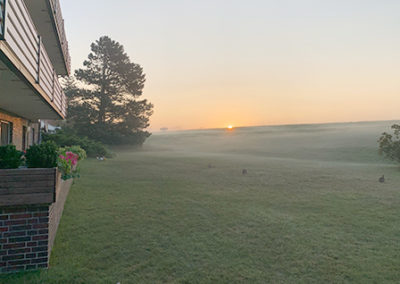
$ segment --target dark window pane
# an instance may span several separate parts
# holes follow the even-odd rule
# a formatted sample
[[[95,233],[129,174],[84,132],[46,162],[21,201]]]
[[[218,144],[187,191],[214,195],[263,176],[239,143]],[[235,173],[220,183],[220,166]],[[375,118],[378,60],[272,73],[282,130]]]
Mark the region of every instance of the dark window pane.
[[[9,144],[12,144],[13,142],[13,124],[11,121],[9,124]]]
[[[5,145],[9,144],[10,136],[9,138],[10,131],[9,124],[7,123],[3,123],[2,121],[1,126],[1,145]]]
[[[22,150],[26,150],[26,146],[27,142],[26,144],[27,134],[27,127],[25,126],[23,126],[22,139]]]

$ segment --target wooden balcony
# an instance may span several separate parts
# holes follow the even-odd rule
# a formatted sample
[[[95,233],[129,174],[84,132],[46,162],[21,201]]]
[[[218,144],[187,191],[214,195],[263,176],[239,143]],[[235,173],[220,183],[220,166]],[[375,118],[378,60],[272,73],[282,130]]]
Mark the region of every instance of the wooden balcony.
[[[70,65],[71,65],[67,39],[66,36],[62,14],[59,0],[24,0],[33,21],[39,33],[42,37],[42,41],[46,47],[47,51],[56,71],[60,75],[70,75]]]
[[[26,6],[24,0],[0,0],[3,4],[0,6],[2,15],[0,38],[0,109],[31,119],[55,119],[64,118],[66,114],[66,99],[54,68],[42,39],[37,30]]]

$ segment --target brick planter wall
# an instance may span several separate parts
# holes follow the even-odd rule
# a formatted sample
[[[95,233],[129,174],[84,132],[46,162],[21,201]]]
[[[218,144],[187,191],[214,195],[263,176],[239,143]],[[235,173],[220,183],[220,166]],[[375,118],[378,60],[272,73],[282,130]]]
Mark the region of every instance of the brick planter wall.
[[[56,235],[57,230],[61,219],[65,203],[67,199],[68,194],[73,181],[71,178],[70,180],[64,181],[60,180],[56,189],[56,202],[55,202],[49,206],[49,254],[53,246]]]
[[[5,206],[0,206],[0,272],[5,273],[26,270],[34,270],[48,267],[51,250],[62,214],[64,206],[72,181],[73,180],[62,181],[59,174],[54,176],[56,180],[53,194],[55,202],[49,202],[42,204],[28,204],[30,199],[37,203],[37,195],[32,194],[31,189],[27,186],[29,194],[21,196],[21,203],[23,200],[24,205],[12,204]],[[7,203],[14,198],[8,198],[13,189],[9,188],[2,193],[10,193],[1,197],[7,198]]]
[[[1,245],[0,255],[1,257],[0,266],[1,272],[10,272],[22,270],[29,270],[48,267],[49,223],[49,205],[33,206],[18,207],[0,208],[0,227],[1,237],[0,241]]]

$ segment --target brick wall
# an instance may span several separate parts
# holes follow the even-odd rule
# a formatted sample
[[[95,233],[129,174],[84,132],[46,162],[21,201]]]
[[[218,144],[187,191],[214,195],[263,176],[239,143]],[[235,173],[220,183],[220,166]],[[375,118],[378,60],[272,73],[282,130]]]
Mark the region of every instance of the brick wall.
[[[28,120],[10,115],[0,111],[0,120],[4,120],[13,123],[13,143],[17,148],[18,150],[22,150],[22,142],[23,126],[29,127],[28,126]]]
[[[72,184],[72,179],[66,181],[62,181],[59,173],[57,185],[55,190],[56,200],[53,204],[0,207],[0,273],[5,273],[26,270],[34,270],[48,267],[51,250],[53,245],[58,227],[69,191]]]
[[[40,206],[12,207],[4,208],[0,208],[0,232],[1,236],[0,241],[0,272],[12,272],[22,270],[30,270],[48,267],[49,253],[48,247],[49,243],[49,205],[42,205]]]
[[[20,117],[14,116],[10,114],[0,110],[0,120],[4,120],[5,121],[13,123],[13,127],[12,144],[14,144],[18,150],[22,150],[23,136],[23,126],[28,127],[26,128],[30,127],[30,129],[34,129],[33,134],[34,132],[34,137],[32,137],[32,134],[28,132],[26,137],[27,141],[26,140],[27,146],[34,144],[32,143],[37,143],[39,140],[40,131],[38,123],[31,122],[26,119]],[[31,140],[34,139],[33,141]]]

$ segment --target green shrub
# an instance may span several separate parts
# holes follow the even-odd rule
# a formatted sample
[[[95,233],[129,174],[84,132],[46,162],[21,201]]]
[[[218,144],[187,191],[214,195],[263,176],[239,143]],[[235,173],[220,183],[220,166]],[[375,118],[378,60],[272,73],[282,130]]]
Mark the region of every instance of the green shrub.
[[[13,169],[17,168],[22,165],[22,160],[23,152],[16,150],[16,149],[15,145],[8,145],[4,146],[0,146],[0,169]]]
[[[27,151],[25,155],[26,159],[26,163],[29,168],[50,168],[57,167],[58,147],[55,142],[48,141],[41,144],[31,146]]]
[[[57,130],[55,134],[43,133],[42,136],[43,141],[53,141],[60,147],[69,147],[73,145],[78,145],[86,151],[87,156],[91,157],[104,156],[109,157],[112,155],[103,143],[90,139],[86,137],[80,137],[73,133],[68,133],[63,130]]]

